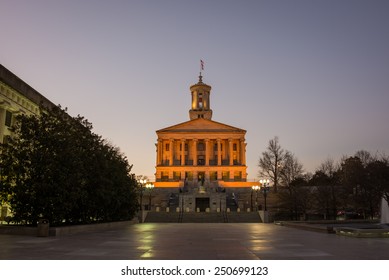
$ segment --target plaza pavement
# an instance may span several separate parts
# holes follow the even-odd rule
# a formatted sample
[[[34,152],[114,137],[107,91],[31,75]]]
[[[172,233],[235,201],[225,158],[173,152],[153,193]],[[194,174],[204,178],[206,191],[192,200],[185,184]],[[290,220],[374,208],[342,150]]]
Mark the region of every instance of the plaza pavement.
[[[149,259],[172,260],[194,260],[198,259],[209,260],[225,260],[229,259],[250,260],[260,259],[273,260],[369,260],[374,259],[389,260],[389,238],[356,238],[303,230],[269,224],[240,223],[236,224],[201,224],[197,223],[179,224],[170,223],[166,224],[147,223],[132,225],[119,229],[96,232],[87,232],[57,237],[39,237],[8,235],[0,235],[0,260],[62,260],[66,259],[75,260],[83,259],[92,260],[145,260]]]

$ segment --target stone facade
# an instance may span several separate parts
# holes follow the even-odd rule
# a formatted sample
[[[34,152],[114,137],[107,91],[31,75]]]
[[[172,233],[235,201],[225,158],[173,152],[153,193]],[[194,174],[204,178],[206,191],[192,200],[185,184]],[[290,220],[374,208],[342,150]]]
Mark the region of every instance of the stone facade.
[[[4,143],[12,134],[11,127],[16,116],[20,114],[27,114],[29,115],[34,114],[38,115],[40,112],[40,106],[51,108],[54,104],[30,86],[6,68],[0,64],[0,143]]]

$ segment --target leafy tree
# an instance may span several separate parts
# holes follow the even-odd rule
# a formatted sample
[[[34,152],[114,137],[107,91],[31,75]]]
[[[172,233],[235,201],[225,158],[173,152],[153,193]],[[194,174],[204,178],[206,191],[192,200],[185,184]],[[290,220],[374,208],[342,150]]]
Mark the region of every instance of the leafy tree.
[[[349,157],[345,159],[341,165],[341,170],[340,177],[344,192],[343,193],[343,197],[345,198],[344,205],[348,208],[350,207],[356,209],[360,208],[360,201],[362,197],[361,186],[365,183],[366,177],[365,171],[363,165],[361,161],[358,157]]]
[[[130,173],[132,167],[118,149],[105,142],[101,137],[91,132],[93,126],[82,116],[70,117],[65,110],[58,107],[50,110],[42,110],[39,116],[19,115],[13,130],[13,136],[8,143],[1,146],[0,173],[0,195],[2,199],[10,204],[16,222],[28,224],[35,224],[40,217],[48,218],[53,225],[87,223],[98,221],[112,221],[132,218],[137,206],[135,190],[136,182],[134,175]]]
[[[389,165],[384,161],[380,160],[376,160],[369,163],[366,167],[366,177],[367,175],[366,186],[362,189],[365,196],[365,204],[368,208],[368,212],[370,213],[370,217],[373,218],[375,213],[378,212],[378,207],[381,197],[384,197],[388,202],[389,194]]]
[[[387,164],[383,161],[381,161],[371,156],[366,152],[358,152],[355,156],[346,158],[342,164],[341,169],[341,182],[345,192],[345,197],[348,201],[345,201],[345,206],[361,211],[365,218],[368,214],[372,219],[378,210],[379,201],[385,192],[386,182],[389,182],[386,173]],[[362,156],[362,160],[358,156]]]

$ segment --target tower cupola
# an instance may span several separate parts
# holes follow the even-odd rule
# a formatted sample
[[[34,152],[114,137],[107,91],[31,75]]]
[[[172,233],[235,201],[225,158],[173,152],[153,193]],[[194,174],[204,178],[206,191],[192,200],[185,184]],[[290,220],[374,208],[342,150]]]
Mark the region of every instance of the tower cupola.
[[[191,108],[189,111],[190,120],[201,118],[212,120],[212,111],[210,108],[210,96],[211,86],[208,85],[204,83],[203,84],[201,72],[200,74],[198,83],[194,84],[195,85],[190,86],[191,96],[192,97]]]

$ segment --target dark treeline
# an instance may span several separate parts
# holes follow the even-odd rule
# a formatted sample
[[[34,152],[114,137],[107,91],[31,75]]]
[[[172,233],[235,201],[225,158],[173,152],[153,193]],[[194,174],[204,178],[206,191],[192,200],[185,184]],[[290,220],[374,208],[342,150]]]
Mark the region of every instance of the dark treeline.
[[[306,174],[293,180],[288,187],[280,188],[278,193],[281,208],[286,212],[288,212],[291,219],[307,218],[309,215],[319,217],[326,219],[335,219],[340,216],[353,219],[358,218],[371,219],[378,216],[382,197],[388,198],[389,190],[389,167],[388,160],[382,156],[382,158],[372,157],[368,152],[360,151],[355,156],[345,157],[339,164],[335,164],[330,160],[325,161],[317,171],[312,175]],[[361,155],[368,155],[368,158],[361,158]]]
[[[294,220],[312,218],[335,219],[340,216],[351,218],[360,218],[369,219],[379,216],[382,197],[389,203],[389,159],[386,155],[377,156],[365,151],[357,151],[354,156],[345,156],[337,163],[330,159],[325,160],[313,174],[304,173],[302,165],[292,153],[281,148],[277,137],[269,141],[267,149],[259,160],[260,176],[266,176],[272,179],[276,178],[277,189],[274,189],[278,198],[276,218],[290,219]]]

